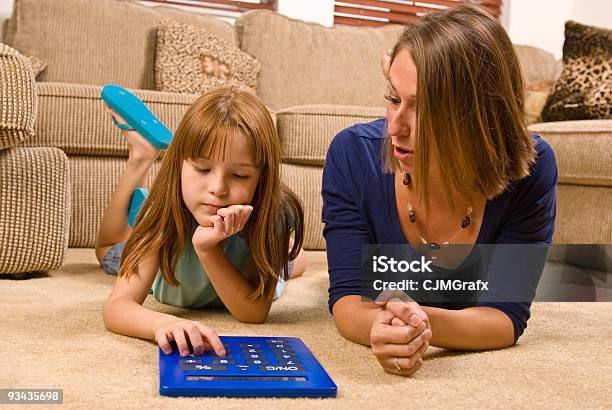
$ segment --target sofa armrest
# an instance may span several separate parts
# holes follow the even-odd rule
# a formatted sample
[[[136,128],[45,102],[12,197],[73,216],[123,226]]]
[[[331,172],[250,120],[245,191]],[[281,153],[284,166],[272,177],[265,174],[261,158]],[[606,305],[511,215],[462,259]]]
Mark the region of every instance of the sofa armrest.
[[[0,152],[0,196],[2,202],[0,212],[0,273],[21,273],[33,271],[45,271],[59,268],[62,264],[68,244],[68,237],[71,209],[71,196],[68,161],[63,151],[53,148],[10,148]]]

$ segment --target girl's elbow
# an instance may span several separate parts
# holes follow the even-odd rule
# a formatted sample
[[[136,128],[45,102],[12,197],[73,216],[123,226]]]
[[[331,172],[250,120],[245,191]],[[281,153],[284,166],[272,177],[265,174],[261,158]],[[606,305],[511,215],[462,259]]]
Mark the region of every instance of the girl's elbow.
[[[102,317],[104,325],[107,330],[115,333],[115,320],[117,308],[114,300],[109,298],[108,300],[104,302],[102,309]]]
[[[248,324],[264,324],[267,318],[267,315],[248,315],[246,316],[235,316],[236,320],[237,320],[241,323]]]
[[[250,311],[244,312],[239,312],[233,313],[234,318],[241,323],[248,324],[264,324],[268,316],[269,309],[251,309]]]
[[[112,331],[112,325],[110,309],[113,307],[109,306],[109,301],[107,301],[103,304],[102,313],[102,317],[104,325],[107,330]]]

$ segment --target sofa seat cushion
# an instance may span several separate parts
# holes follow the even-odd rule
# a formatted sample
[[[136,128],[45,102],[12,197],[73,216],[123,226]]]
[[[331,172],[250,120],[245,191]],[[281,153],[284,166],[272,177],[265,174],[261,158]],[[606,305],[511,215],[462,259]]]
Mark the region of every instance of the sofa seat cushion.
[[[307,250],[325,250],[325,241],[323,235],[323,225],[321,215],[322,204],[321,190],[321,186],[323,167],[283,164],[281,171],[282,181],[296,193],[301,198],[304,208],[304,240],[303,247]]]
[[[102,216],[110,200],[116,186],[127,164],[127,158],[75,156],[68,156],[68,162],[71,176],[70,187],[72,194],[72,208],[69,235],[69,247],[94,247]],[[151,167],[146,177],[145,187],[149,189],[159,170],[162,161],[156,161]]]
[[[540,134],[549,142],[555,152],[559,171],[559,183],[605,186],[612,186],[612,161],[610,161],[610,154],[612,150],[612,120],[584,120],[582,121],[567,121],[532,124],[528,128],[530,132]]]
[[[283,161],[288,163],[319,166],[323,166],[329,145],[337,133],[346,128],[358,123],[367,123],[383,117],[385,113],[384,108],[351,106],[315,105],[306,105],[302,106],[296,106],[281,110],[276,113],[278,128],[283,147]]]
[[[212,16],[188,12],[168,7],[148,7],[129,1],[101,0],[15,0],[14,13],[7,30],[7,43],[26,55],[37,56],[48,63],[47,69],[41,76],[42,81],[103,85],[107,83],[115,83],[128,88],[155,89],[154,73],[155,37],[157,26],[161,18],[167,17],[208,30],[232,45],[237,46],[233,27],[228,23]]]
[[[128,146],[119,129],[113,124],[110,116],[104,108],[104,103],[100,97],[102,87],[98,86],[64,83],[38,83],[39,110],[35,130],[35,135],[21,144],[23,146],[47,146],[58,147],[70,155],[115,156],[128,156]],[[196,99],[198,95],[169,93],[147,90],[130,90],[137,96],[142,99],[156,116],[172,131],[176,129],[184,113],[192,102]]]
[[[23,273],[33,271],[46,271],[59,268],[62,264],[68,245],[68,229],[70,222],[70,197],[68,160],[63,152],[55,148],[41,148],[11,148],[0,151],[0,273]]]
[[[72,196],[72,210],[69,237],[69,247],[94,247],[100,222],[114,190],[127,164],[126,158],[72,156],[67,158],[72,179],[70,183]],[[325,250],[325,242],[322,235],[323,226],[321,219],[322,200],[320,195],[322,174],[322,168],[283,164],[281,172],[283,182],[293,190],[303,201],[305,218],[305,232],[304,245],[305,249]],[[146,178],[145,187],[149,189],[159,171],[161,162],[157,160],[152,166]]]
[[[597,186],[583,186],[568,184],[560,184],[557,188],[557,214],[553,242],[560,244],[612,244],[612,226],[609,222],[612,218],[612,188]]]

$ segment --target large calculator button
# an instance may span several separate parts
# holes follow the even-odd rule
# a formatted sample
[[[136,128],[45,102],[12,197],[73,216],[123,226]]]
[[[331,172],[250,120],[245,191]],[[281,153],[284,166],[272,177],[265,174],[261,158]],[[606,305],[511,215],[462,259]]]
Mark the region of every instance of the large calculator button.
[[[214,361],[213,359],[213,364],[234,364],[234,360],[222,359],[215,359]]]
[[[262,359],[266,357],[262,354],[244,354],[244,357],[251,359]]]
[[[211,365],[193,365],[189,366],[180,366],[181,371],[182,370],[227,370],[227,366]]]
[[[283,354],[281,355],[277,354],[275,355],[278,360],[284,360],[297,359],[297,356],[295,355],[287,354]]]
[[[302,364],[301,361],[297,360],[280,360],[277,362],[281,365],[300,365]]]
[[[290,349],[291,347],[290,345],[284,344],[273,344],[269,346],[274,349]]]
[[[241,353],[262,353],[262,350],[260,349],[243,349],[242,348]]]
[[[269,365],[267,366],[261,366],[260,365],[259,370],[264,371],[303,371],[304,369],[303,367],[297,366],[281,366]]]
[[[179,363],[192,364],[198,363],[202,363],[202,360],[190,359],[179,359]]]
[[[257,359],[259,360],[247,360],[246,363],[249,364],[261,365],[265,365],[269,364],[269,362],[265,360],[261,360]]]
[[[231,358],[232,356],[231,352],[227,351],[225,356],[219,356],[214,352],[212,352],[211,357],[216,358]]]
[[[295,351],[290,349],[272,349],[272,352],[276,354],[295,354]]]
[[[239,344],[239,347],[242,348],[258,348],[261,346],[258,344]]]

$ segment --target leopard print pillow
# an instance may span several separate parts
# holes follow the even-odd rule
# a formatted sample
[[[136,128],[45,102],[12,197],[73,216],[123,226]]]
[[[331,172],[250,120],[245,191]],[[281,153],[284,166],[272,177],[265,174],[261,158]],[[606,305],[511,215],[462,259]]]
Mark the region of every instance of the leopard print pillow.
[[[569,20],[565,26],[565,41],[563,49],[563,70],[552,93],[548,99],[542,115],[543,121],[558,121],[592,119],[612,119],[612,30],[583,25]]]
[[[257,76],[260,69],[260,64],[256,59],[209,32],[205,30],[167,18],[161,20],[157,30],[157,42],[156,47],[155,70],[156,90],[161,91],[200,94],[219,86],[232,85],[255,94]]]

